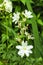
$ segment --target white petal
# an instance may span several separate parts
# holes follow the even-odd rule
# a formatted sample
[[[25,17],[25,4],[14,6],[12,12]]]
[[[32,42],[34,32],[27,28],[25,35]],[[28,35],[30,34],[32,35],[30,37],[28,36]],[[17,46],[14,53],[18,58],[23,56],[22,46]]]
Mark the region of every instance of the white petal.
[[[4,4],[6,12],[10,12],[8,13],[12,12],[12,2],[10,1],[6,1],[6,3]]]
[[[13,13],[14,16],[17,14]]]
[[[33,13],[30,11],[28,11],[28,15],[31,15]]]
[[[22,46],[27,46],[27,41],[23,42],[25,41],[22,41]]]
[[[34,46],[31,45],[27,46],[27,49],[32,49],[33,47]]]
[[[24,53],[21,49],[18,53],[18,56],[19,54],[22,58],[24,55]]]
[[[32,18],[33,16],[32,15],[28,15],[28,18]]]
[[[17,20],[13,19],[12,22],[15,22]]]
[[[12,22],[16,21],[15,22],[15,24],[19,21],[20,17],[19,15],[21,14],[18,12],[17,13],[13,13],[13,18],[12,16],[13,21]]]
[[[15,23],[16,25],[18,21],[15,21]]]
[[[18,49],[22,49],[22,46],[19,45],[15,47]]]
[[[32,17],[32,12],[27,10],[24,10],[26,11],[21,13],[27,18],[32,18],[33,16]]]
[[[30,53],[25,53],[28,58],[29,54]]]
[[[22,47],[24,45],[24,41],[22,41]]]
[[[29,53],[32,53],[31,49],[30,51],[29,49]]]
[[[33,40],[35,38],[33,37],[29,38]]]
[[[31,53],[33,52],[30,50],[26,50],[24,53],[27,55],[25,56],[29,56],[30,52]]]

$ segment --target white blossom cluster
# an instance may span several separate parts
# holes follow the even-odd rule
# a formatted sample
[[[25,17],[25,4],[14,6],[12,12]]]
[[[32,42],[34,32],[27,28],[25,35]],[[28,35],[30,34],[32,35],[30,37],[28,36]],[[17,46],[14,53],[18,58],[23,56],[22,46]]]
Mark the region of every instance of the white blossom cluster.
[[[22,12],[22,14],[25,18],[23,19],[25,22],[27,17],[28,19],[31,18],[33,18],[32,12],[27,10],[24,11],[26,12]],[[13,18],[12,16],[13,21],[11,22],[15,22],[15,24],[19,21],[20,17],[20,12],[16,12],[18,13],[13,13]]]
[[[3,7],[4,6],[6,12],[10,13],[11,11],[12,13],[12,2],[9,0],[4,0],[2,4],[0,4],[0,7]]]
[[[19,55],[22,57],[24,57],[25,54],[27,57],[32,53],[32,50],[30,50],[34,47],[31,45],[27,45],[28,43],[26,40],[24,43],[24,39],[21,43],[21,45],[17,45],[16,48],[19,49],[18,54]],[[6,12],[11,13],[12,11],[13,6],[12,8],[12,2],[9,0],[4,0],[2,4],[0,4],[0,7],[3,7],[4,6]],[[19,26],[20,28],[21,26],[21,22],[20,24],[19,22],[21,14],[20,12],[16,12],[16,14],[14,11],[12,18],[12,22],[16,24],[19,23]],[[32,12],[27,10],[26,9],[23,13],[22,11],[22,16],[24,16],[23,21],[27,21],[25,20],[27,19],[33,18]],[[34,39],[34,37],[33,37],[28,33],[25,31],[25,35],[28,36],[28,39]],[[26,31],[26,27],[22,28],[21,29],[21,32],[22,30],[21,35],[25,29]],[[17,37],[16,39],[18,39]]]
[[[31,45],[27,45],[28,43],[26,40],[24,43],[24,39],[21,43],[21,45],[17,45],[16,48],[19,49],[18,54],[19,56],[24,57],[25,54],[28,58],[29,56],[32,52],[32,50],[30,50],[34,47]],[[19,27],[21,27],[21,23],[19,22],[20,18],[20,15],[22,13],[19,12],[15,13],[13,13],[13,15],[12,20],[13,18],[12,22],[16,23],[15,24],[19,23]],[[22,12],[23,17],[24,15],[25,18],[23,18],[23,21],[26,21],[26,18],[30,19],[31,18],[33,17],[32,12],[31,12],[27,10],[24,11],[26,12]],[[34,37],[25,31],[25,35],[28,36],[28,39],[34,39]],[[26,27],[22,28],[21,29],[21,35],[25,29],[26,31]],[[18,39],[17,37],[16,40],[20,41],[19,37]],[[24,20],[24,19],[25,19],[25,20]]]

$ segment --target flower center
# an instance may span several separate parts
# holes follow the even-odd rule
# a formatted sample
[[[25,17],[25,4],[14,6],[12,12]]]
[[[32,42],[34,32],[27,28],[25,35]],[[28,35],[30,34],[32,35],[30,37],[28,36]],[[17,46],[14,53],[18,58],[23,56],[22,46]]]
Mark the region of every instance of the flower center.
[[[26,50],[26,47],[22,48],[25,50]]]

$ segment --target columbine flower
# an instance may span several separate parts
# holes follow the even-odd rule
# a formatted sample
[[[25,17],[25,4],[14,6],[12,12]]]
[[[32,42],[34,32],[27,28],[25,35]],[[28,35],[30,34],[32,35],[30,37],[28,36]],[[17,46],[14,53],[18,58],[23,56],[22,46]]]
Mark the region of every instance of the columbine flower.
[[[24,10],[26,11],[21,13],[27,18],[32,18],[33,17],[32,12],[31,12],[27,10]]]
[[[31,45],[28,46],[27,44],[27,40],[26,42],[22,41],[22,45],[17,45],[16,48],[19,49],[18,55],[20,55],[22,57],[25,55],[28,57],[30,53],[32,53],[31,49],[34,47]]]
[[[15,22],[15,24],[19,21],[20,17],[20,13],[18,12],[13,14],[15,16],[12,17],[13,21],[11,22]]]
[[[4,0],[5,11],[10,13],[11,11],[12,13],[12,2],[9,0]]]

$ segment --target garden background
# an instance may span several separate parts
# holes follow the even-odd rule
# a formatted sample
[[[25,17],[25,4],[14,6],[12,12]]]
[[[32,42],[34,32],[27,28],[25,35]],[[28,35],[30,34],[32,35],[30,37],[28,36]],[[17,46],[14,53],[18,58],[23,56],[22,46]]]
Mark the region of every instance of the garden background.
[[[0,65],[43,65],[43,0],[10,0],[12,3],[12,12],[7,11],[9,12],[6,11],[4,6],[1,7],[1,5],[0,8]],[[16,45],[20,45],[20,44],[22,40],[27,41],[28,41],[28,45],[33,45],[32,53],[33,51],[32,55],[31,53],[29,57],[24,56],[22,59],[18,54],[17,55],[18,51],[16,48]],[[20,20],[21,24],[21,27],[20,24],[17,23],[16,25],[15,22],[12,22],[13,13],[16,12],[14,13],[19,12],[20,12],[20,13],[24,11],[25,10],[27,10],[32,12],[33,18],[30,19],[26,19],[26,22],[23,15],[22,17],[22,14],[20,14],[21,16]],[[27,37],[24,33],[25,30],[23,28],[25,28],[28,33],[33,34],[31,35],[35,38],[33,39],[29,39],[27,38],[28,34]],[[0,5],[2,4],[4,0],[0,0]],[[27,26],[27,30],[26,28]],[[20,27],[17,27],[18,26]],[[22,28],[22,31],[21,29]]]

